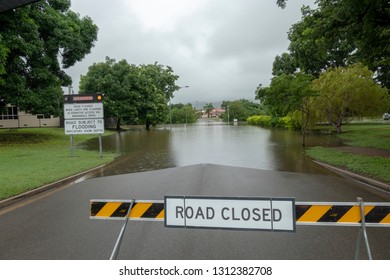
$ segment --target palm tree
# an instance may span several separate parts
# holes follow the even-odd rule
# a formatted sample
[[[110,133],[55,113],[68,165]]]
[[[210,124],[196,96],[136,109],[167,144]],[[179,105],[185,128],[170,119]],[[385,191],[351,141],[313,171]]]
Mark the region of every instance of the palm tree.
[[[214,108],[215,107],[211,104],[213,103],[209,103],[205,105],[204,106],[203,108],[207,114],[208,118],[210,118],[210,114],[211,112]]]

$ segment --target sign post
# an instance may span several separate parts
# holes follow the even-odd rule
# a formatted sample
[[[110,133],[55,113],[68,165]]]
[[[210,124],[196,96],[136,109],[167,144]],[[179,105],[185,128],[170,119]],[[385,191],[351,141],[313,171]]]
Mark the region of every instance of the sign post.
[[[64,95],[64,126],[66,135],[70,135],[71,149],[71,157],[73,157],[73,135],[82,134],[99,134],[99,149],[101,159],[102,157],[102,140],[101,136],[104,132],[104,115],[102,99],[102,94],[88,94],[84,95]]]

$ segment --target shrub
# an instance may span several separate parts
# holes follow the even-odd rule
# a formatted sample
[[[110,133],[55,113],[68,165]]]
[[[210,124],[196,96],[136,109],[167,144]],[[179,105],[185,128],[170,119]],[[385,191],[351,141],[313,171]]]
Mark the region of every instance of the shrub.
[[[300,127],[299,122],[293,118],[289,116],[283,117],[274,117],[263,115],[259,115],[255,116],[252,116],[247,119],[248,124],[256,125],[264,127],[282,128],[292,130],[299,129]]]
[[[271,125],[271,121],[272,117],[271,116],[261,115],[256,115],[258,116],[253,116],[248,118],[247,121],[250,124],[262,126],[266,127],[270,127]]]

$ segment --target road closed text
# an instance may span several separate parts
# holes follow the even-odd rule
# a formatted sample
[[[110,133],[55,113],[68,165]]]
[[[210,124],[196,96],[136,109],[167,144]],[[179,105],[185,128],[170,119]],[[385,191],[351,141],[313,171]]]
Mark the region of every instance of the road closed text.
[[[266,198],[259,198],[205,197],[171,197],[165,196],[165,227],[175,227],[231,229],[260,230],[283,231],[295,231],[295,208],[294,199]]]
[[[251,209],[246,207],[239,209],[234,208],[230,207],[223,207],[219,213],[218,213],[223,220],[229,220],[238,221],[242,220],[247,221],[251,220],[256,221],[271,221],[271,219],[274,221],[280,221],[282,218],[282,213],[280,209],[275,209],[265,208],[261,209],[256,207]],[[176,218],[187,219],[204,219],[211,220],[215,218],[216,213],[214,207],[206,207],[204,208],[200,206],[194,209],[193,207],[189,206],[184,208],[183,206],[176,206]]]

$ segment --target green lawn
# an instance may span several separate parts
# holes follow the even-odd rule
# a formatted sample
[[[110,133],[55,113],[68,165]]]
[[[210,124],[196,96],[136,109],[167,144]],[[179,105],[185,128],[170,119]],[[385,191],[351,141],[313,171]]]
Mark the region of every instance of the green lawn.
[[[339,137],[344,140],[345,144],[351,146],[372,148],[379,149],[390,150],[390,121],[389,124],[374,124],[346,125],[344,129],[346,133],[342,133]]]
[[[367,176],[390,184],[390,158],[387,158],[379,156],[370,156],[360,155],[349,152],[340,151],[332,147],[315,147],[307,150],[307,154],[311,157],[319,161],[335,166],[348,169],[353,172]],[[344,133],[336,136],[342,138],[345,145],[356,147],[370,148],[384,150],[390,150],[390,123],[388,124],[358,124],[344,125],[343,128]]]
[[[388,183],[390,183],[390,158],[379,157],[375,156],[368,156],[358,155],[351,153],[339,151],[334,148],[319,147],[310,148],[307,152],[309,156],[319,161],[338,167],[345,168],[355,173],[363,175]]]
[[[113,160],[117,155],[109,153],[104,153],[102,160],[98,151],[90,151],[82,149],[79,145],[83,142],[93,138],[97,138],[97,135],[78,135],[74,136],[74,147],[75,145],[74,157],[70,157],[70,143],[69,136],[64,134],[63,128],[25,128],[21,129],[0,129],[0,199],[4,199],[61,179],[109,162]],[[109,132],[104,135],[112,134]]]

